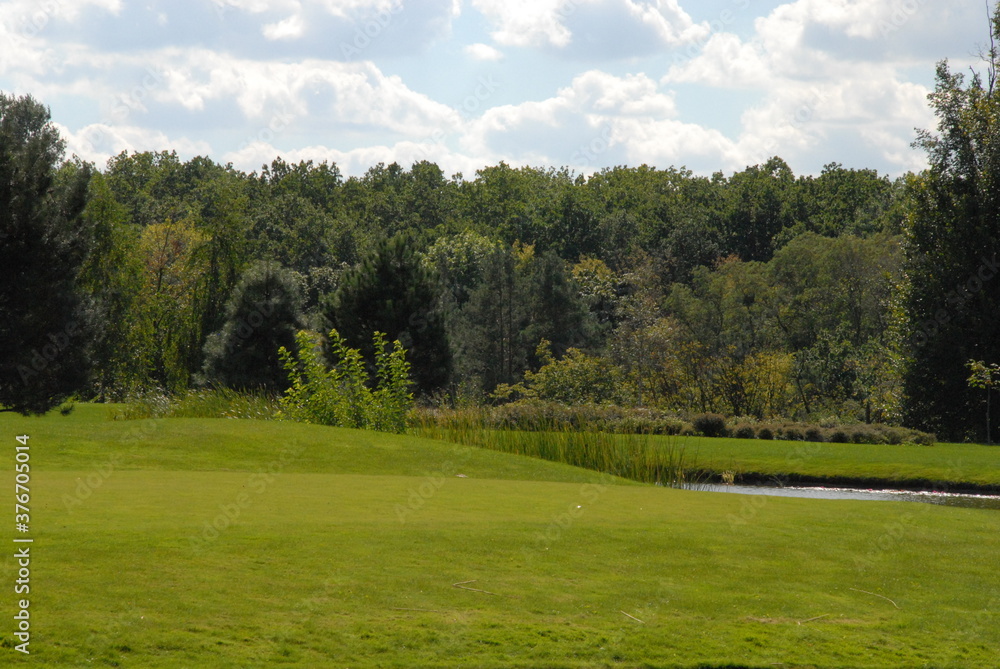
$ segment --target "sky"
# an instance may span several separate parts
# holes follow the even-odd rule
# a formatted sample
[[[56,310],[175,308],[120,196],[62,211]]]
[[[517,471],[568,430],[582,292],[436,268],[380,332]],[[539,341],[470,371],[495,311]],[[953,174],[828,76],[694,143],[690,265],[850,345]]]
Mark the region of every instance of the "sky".
[[[477,169],[504,161],[512,166],[565,167],[584,175],[618,165],[688,168],[698,174],[732,173],[780,155],[796,174],[817,174],[830,162],[894,176],[925,167],[924,155],[911,147],[917,129],[936,127],[926,97],[933,89],[936,63],[946,58],[954,70],[970,71],[989,38],[987,0],[405,0],[0,0],[0,92],[33,96],[48,107],[67,144],[67,153],[102,166],[121,151],[174,150],[185,160],[200,154],[250,173],[276,158],[335,162],[346,175],[360,175],[378,163],[434,161],[448,174],[473,178]]]

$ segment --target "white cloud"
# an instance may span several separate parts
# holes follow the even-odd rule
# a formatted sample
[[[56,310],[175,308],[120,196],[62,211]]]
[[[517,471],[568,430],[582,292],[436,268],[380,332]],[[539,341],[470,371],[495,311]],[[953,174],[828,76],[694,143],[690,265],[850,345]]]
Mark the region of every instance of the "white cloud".
[[[472,5],[494,23],[495,29],[491,36],[497,43],[509,46],[536,46],[549,45],[560,47],[568,46],[571,36],[569,31],[562,23],[565,16],[575,8],[575,0],[472,0]]]
[[[0,25],[7,26],[8,32],[32,39],[42,34],[53,22],[76,22],[84,12],[92,8],[102,10],[117,15],[122,9],[122,0],[77,0],[70,2],[63,0],[8,0],[0,3]]]
[[[700,167],[704,165],[714,165],[718,168],[738,169],[740,165],[741,147],[717,130],[675,120],[619,119],[613,123],[615,137],[621,138],[629,164],[635,165],[644,163],[663,168],[670,166],[691,165],[693,160]]]
[[[599,71],[590,71],[577,76],[568,87],[561,89],[551,98],[491,108],[469,123],[461,141],[465,153],[482,156],[499,155],[509,160],[532,164],[561,164],[569,162],[571,167],[586,167],[597,158],[590,155],[600,153],[609,159],[615,155],[622,156],[630,140],[627,128],[657,123],[675,116],[677,111],[673,96],[660,90],[656,82],[642,74],[620,77]]]
[[[402,0],[317,0],[316,4],[321,6],[332,15],[346,18],[361,15],[371,15],[397,13],[402,12],[405,8]]]
[[[304,31],[305,26],[303,18],[299,15],[294,15],[281,21],[263,26],[262,33],[267,40],[284,40],[295,39],[301,37]]]
[[[767,85],[772,77],[771,68],[762,49],[754,42],[745,42],[732,33],[717,33],[710,38],[698,56],[688,61],[673,65],[668,73],[663,79],[663,83],[695,83],[724,88],[755,88]]]
[[[708,33],[708,24],[696,24],[675,0],[472,0],[472,4],[491,21],[494,27],[492,37],[498,44],[519,47],[553,48],[589,58],[597,56],[626,57],[651,53],[684,43],[704,38]]]
[[[480,61],[497,61],[503,59],[503,53],[497,49],[489,45],[480,43],[464,46],[464,53],[475,60]]]
[[[297,10],[301,8],[301,3],[297,0],[211,0],[220,10],[233,9],[256,14],[267,12],[280,12],[284,13]]]
[[[366,126],[416,136],[426,135],[443,126],[451,126],[458,122],[459,114],[450,108],[408,88],[398,76],[385,76],[372,62],[350,63],[309,60],[293,63],[262,62],[246,60],[208,51],[172,51],[165,52],[159,60],[164,63],[164,86],[154,88],[152,95],[161,104],[178,104],[189,110],[203,109],[208,102],[234,100],[247,119],[262,120],[279,111],[301,117],[310,114],[308,98],[317,95],[329,97],[329,104],[324,109],[312,110],[322,119],[340,125]]]
[[[210,144],[203,141],[195,141],[182,137],[169,137],[165,133],[136,126],[114,126],[106,124],[93,124],[86,126],[75,132],[58,123],[54,123],[67,145],[67,156],[76,155],[101,167],[112,157],[124,151],[132,152],[176,150],[181,156],[190,157],[201,155],[210,155],[212,151]]]

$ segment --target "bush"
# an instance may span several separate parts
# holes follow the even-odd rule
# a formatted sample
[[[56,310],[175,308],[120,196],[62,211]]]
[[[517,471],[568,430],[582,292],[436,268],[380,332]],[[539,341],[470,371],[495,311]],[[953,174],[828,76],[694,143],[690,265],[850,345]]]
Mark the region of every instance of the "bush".
[[[851,440],[850,436],[843,430],[839,429],[831,433],[828,440],[832,443],[849,443]]]
[[[733,434],[735,438],[744,439],[753,439],[757,437],[752,426],[748,425],[739,425],[735,430]]]
[[[824,434],[819,428],[813,427],[809,428],[805,431],[805,440],[811,442],[824,442]]]
[[[758,429],[757,434],[757,439],[768,440],[774,440],[774,433],[769,427],[763,426]]]
[[[887,444],[894,445],[899,445],[903,443],[904,439],[904,434],[901,430],[889,428],[881,432],[881,441]]]
[[[303,331],[295,335],[299,355],[298,359],[283,347],[279,350],[291,385],[280,400],[283,417],[310,423],[400,433],[406,429],[406,418],[412,404],[408,363],[401,342],[395,341],[391,353],[382,333],[376,332],[373,338],[375,352],[377,385],[374,391],[368,387],[369,378],[360,351],[348,347],[335,329],[330,332],[330,348],[336,362],[332,369],[327,369],[320,350],[320,339],[316,334]]]
[[[692,422],[694,428],[705,437],[725,437],[727,433],[726,430],[726,423],[725,419],[722,415],[710,413],[696,415]]]
[[[784,439],[791,441],[802,441],[804,438],[803,433],[799,429],[792,427],[784,428]]]
[[[858,444],[870,444],[877,443],[875,436],[871,431],[863,428],[855,428],[851,434],[851,442]]]

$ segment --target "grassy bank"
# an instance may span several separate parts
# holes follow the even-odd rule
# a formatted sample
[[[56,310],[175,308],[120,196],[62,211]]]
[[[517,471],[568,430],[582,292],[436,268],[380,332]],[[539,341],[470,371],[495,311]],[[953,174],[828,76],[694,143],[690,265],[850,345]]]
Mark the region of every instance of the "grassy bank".
[[[1000,545],[1000,513],[901,503],[838,502],[712,494],[627,484],[565,465],[427,440],[275,422],[173,419],[144,423],[106,421],[101,407],[82,407],[71,416],[30,419],[0,415],[0,431],[12,441],[0,476],[12,476],[14,434],[29,434],[32,454],[32,656],[11,651],[10,625],[0,628],[0,657],[10,666],[231,667],[265,666],[340,667],[809,667],[992,666],[1000,643],[1000,584],[993,568]],[[0,583],[13,584],[17,568],[9,555],[0,571]],[[13,616],[13,589],[5,585],[0,605]]]
[[[962,491],[999,491],[1000,483],[1000,447],[969,444],[935,444],[931,446],[839,443],[625,434],[579,431],[567,427],[546,431],[529,431],[486,429],[473,423],[445,426],[421,424],[414,433],[430,438],[583,467],[642,482],[678,487],[707,480],[715,481],[731,477],[736,483],[817,483]]]
[[[971,444],[938,443],[933,446],[846,444],[689,437],[684,442],[689,459],[700,467],[716,474],[727,471],[734,472],[737,482],[741,480],[775,479],[788,483],[799,481],[855,482],[886,486],[949,488],[954,490],[969,489],[1000,490],[1000,447]],[[655,445],[666,452],[677,447],[669,438],[651,437]]]

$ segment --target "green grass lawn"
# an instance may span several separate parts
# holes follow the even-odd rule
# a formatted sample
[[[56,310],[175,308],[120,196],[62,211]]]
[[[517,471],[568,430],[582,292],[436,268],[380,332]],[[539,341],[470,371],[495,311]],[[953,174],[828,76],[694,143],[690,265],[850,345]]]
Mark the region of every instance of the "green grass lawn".
[[[939,443],[931,446],[849,444],[705,438],[694,437],[683,439],[691,463],[717,472],[726,471],[777,477],[796,476],[817,479],[843,479],[866,480],[887,485],[919,485],[934,483],[941,487],[979,487],[1000,489],[1000,446]],[[668,438],[656,437],[657,442],[666,443]]]
[[[2,613],[0,666],[249,667],[991,667],[1000,655],[1000,516],[997,512],[891,502],[846,502],[724,495],[641,486],[553,463],[411,438],[276,422],[176,419],[144,423],[106,421],[104,407],[83,405],[71,417],[0,417],[0,437],[11,443],[0,465],[13,493],[14,435],[30,434],[32,474],[31,657],[12,651],[15,566],[10,549],[0,575]],[[921,453],[951,453],[950,448],[930,447]],[[8,547],[15,533],[9,518]]]

